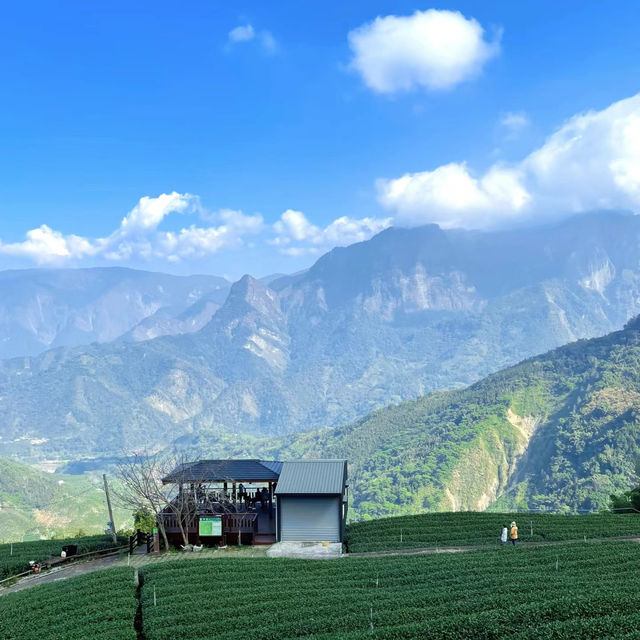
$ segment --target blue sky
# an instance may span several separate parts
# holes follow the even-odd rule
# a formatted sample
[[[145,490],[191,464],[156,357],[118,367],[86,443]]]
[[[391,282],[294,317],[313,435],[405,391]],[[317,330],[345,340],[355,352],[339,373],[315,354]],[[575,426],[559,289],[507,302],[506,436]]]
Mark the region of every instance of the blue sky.
[[[447,226],[487,228],[551,218],[593,208],[633,209],[639,204],[640,104],[633,98],[640,90],[640,2],[501,2],[462,2],[438,6],[399,2],[236,2],[23,2],[6,6],[0,26],[0,56],[3,72],[0,106],[0,267],[125,265],[184,273],[209,272],[235,276],[301,269],[334,245],[365,238],[390,224],[413,225],[435,222]]]

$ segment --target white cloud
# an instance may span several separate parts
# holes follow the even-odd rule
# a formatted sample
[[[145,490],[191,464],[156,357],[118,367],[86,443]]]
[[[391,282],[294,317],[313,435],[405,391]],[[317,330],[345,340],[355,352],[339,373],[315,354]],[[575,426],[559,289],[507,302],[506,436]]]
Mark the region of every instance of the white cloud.
[[[479,73],[485,63],[499,53],[499,36],[493,41],[487,41],[482,26],[473,18],[466,19],[460,12],[430,9],[426,11],[417,11],[411,16],[394,16],[380,17],[349,32],[348,38],[353,57],[349,66],[359,73],[368,87],[380,93],[390,93],[410,90],[419,87],[435,90],[449,89]]]
[[[229,42],[243,42],[252,40],[255,36],[255,30],[251,24],[248,24],[244,26],[239,26],[231,30],[228,35]]]
[[[290,209],[285,211],[273,226],[276,236],[270,243],[279,247],[281,253],[292,256],[298,256],[310,254],[316,254],[336,246],[344,246],[366,240],[391,225],[392,219],[365,218],[355,219],[344,216],[337,219],[324,228],[319,227],[311,223],[302,212]]]
[[[174,212],[183,213],[190,207],[199,208],[199,198],[190,194],[180,194],[174,191],[170,194],[163,194],[154,198],[145,196],[141,198],[138,203],[123,219],[121,223],[121,231],[125,234],[156,228],[167,215]]]
[[[528,115],[524,111],[518,112],[506,112],[500,119],[499,124],[506,132],[506,137],[509,139],[515,139],[524,130],[529,127],[531,123]]]
[[[237,26],[228,33],[228,50],[232,45],[245,42],[256,41],[266,54],[273,54],[277,52],[278,48],[277,41],[268,29],[257,32],[251,24]]]
[[[39,264],[61,263],[76,257],[80,258],[96,254],[96,248],[85,238],[74,235],[65,235],[43,224],[38,228],[27,231],[26,238],[23,242],[7,243],[0,242],[0,253],[5,255],[28,258]]]
[[[242,244],[244,236],[259,233],[263,227],[263,218],[258,214],[248,216],[239,211],[225,209],[214,213],[207,213],[202,210],[199,199],[195,195],[174,193],[154,197],[143,197],[133,209],[123,218],[119,227],[107,237],[91,239],[73,235],[65,235],[45,225],[27,232],[25,241],[13,243],[0,243],[0,254],[28,258],[40,264],[60,264],[77,261],[90,256],[103,258],[112,261],[125,261],[133,258],[150,259],[154,258],[167,259],[174,262],[183,259],[197,258],[212,254],[224,248],[238,247]],[[202,217],[218,223],[212,226],[200,227],[192,224],[177,231],[160,231],[157,226],[170,215],[176,213],[181,214],[199,212]]]
[[[377,182],[380,202],[386,207],[395,211],[397,223],[410,225],[434,222],[446,227],[489,228],[517,220],[554,218],[573,213],[602,209],[625,209],[640,213],[640,94],[615,103],[602,111],[592,111],[574,116],[549,137],[543,145],[519,162],[511,165],[496,164],[478,176],[463,163],[451,163],[432,170],[408,174],[395,179],[382,179]]]
[[[260,39],[263,49],[268,53],[276,53],[278,49],[278,45],[277,42],[273,36],[269,31],[265,30],[260,33]]]

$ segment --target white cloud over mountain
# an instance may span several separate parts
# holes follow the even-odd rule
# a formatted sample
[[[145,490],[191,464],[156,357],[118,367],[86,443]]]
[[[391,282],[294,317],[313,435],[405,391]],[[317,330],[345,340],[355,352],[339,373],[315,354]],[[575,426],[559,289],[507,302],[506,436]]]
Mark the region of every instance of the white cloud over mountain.
[[[369,218],[355,219],[344,216],[337,219],[323,229],[311,223],[302,212],[289,209],[282,214],[280,218],[273,226],[275,237],[270,243],[278,247],[281,253],[292,256],[311,255],[317,254],[337,246],[344,246],[366,240],[392,224],[392,218]]]
[[[125,261],[134,258],[150,259],[154,258],[165,259],[172,262],[205,256],[226,248],[236,247],[242,244],[244,236],[259,233],[263,227],[263,219],[259,214],[247,216],[240,211],[224,210],[204,215],[198,196],[173,192],[155,197],[143,197],[133,209],[123,218],[119,227],[107,237],[91,239],[74,235],[66,235],[45,225],[27,232],[23,242],[7,243],[0,242],[0,254],[28,258],[39,264],[57,264],[80,260],[86,257],[100,257],[110,261]],[[196,213],[218,224],[204,227],[192,224],[177,231],[162,231],[157,228],[167,217],[174,214]]]
[[[28,258],[40,264],[63,262],[75,258],[80,259],[84,257],[94,255],[97,251],[96,247],[87,239],[76,235],[64,235],[60,232],[52,229],[44,224],[37,228],[27,231],[25,240],[21,242],[9,243],[0,243],[0,253],[10,256]]]
[[[444,227],[488,228],[530,219],[552,219],[570,214],[601,209],[625,209],[640,212],[640,94],[615,103],[600,111],[591,111],[572,117],[550,136],[542,146],[516,164],[495,164],[483,173],[475,173],[464,163],[450,163],[431,170],[406,174],[398,178],[377,180],[380,203],[395,213],[395,220],[397,224],[416,225],[434,222]]]
[[[412,16],[394,16],[379,17],[349,32],[348,39],[353,56],[349,66],[359,73],[367,86],[376,92],[391,93],[421,88],[432,90],[446,90],[477,75],[485,63],[499,53],[499,36],[493,41],[487,41],[482,27],[474,18],[466,18],[459,12],[430,9],[426,11],[416,11]]]
[[[120,226],[106,237],[92,239],[71,234],[66,235],[45,225],[27,232],[24,242],[0,243],[0,254],[27,259],[41,265],[59,265],[81,261],[86,258],[94,258],[114,263],[125,263],[132,260],[165,260],[173,263],[206,257],[225,249],[236,249],[245,245],[247,237],[258,237],[264,244],[273,246],[283,255],[295,257],[318,254],[337,246],[343,246],[367,239],[392,224],[392,217],[354,219],[342,216],[323,228],[312,224],[302,212],[290,209],[285,211],[273,225],[265,225],[261,214],[247,215],[240,211],[230,209],[208,212],[203,208],[197,196],[175,192],[154,197],[144,196],[121,221]],[[199,219],[212,223],[208,226],[188,225],[176,230],[163,230],[159,228],[162,222],[174,215],[197,215]]]

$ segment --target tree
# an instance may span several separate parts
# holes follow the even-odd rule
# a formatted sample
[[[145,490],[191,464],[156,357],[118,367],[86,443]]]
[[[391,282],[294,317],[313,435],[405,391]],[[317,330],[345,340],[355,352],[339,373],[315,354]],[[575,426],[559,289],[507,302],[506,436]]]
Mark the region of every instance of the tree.
[[[156,516],[147,509],[139,508],[134,511],[134,530],[139,530],[145,532],[152,532],[156,525]]]
[[[116,499],[122,506],[133,509],[135,513],[140,511],[149,513],[154,519],[161,535],[166,549],[170,548],[163,519],[159,516],[172,500],[170,487],[162,485],[162,478],[173,469],[173,461],[166,456],[155,454],[134,453],[134,455],[123,457],[117,465],[117,476],[120,482],[112,491]]]
[[[640,513],[640,487],[631,490],[619,495],[611,494],[610,499],[611,509],[616,513]]]
[[[132,456],[123,456],[117,467],[117,475],[120,481],[119,486],[113,493],[122,505],[135,511],[146,511],[154,518],[164,542],[165,548],[169,548],[164,517],[169,514],[175,517],[185,546],[189,544],[188,533],[189,529],[194,523],[197,516],[197,497],[191,487],[181,480],[181,472],[190,465],[183,454],[165,452],[156,454],[146,453],[136,453]],[[172,483],[163,484],[163,479],[171,474],[176,479]],[[190,478],[189,483],[193,486],[199,485]]]

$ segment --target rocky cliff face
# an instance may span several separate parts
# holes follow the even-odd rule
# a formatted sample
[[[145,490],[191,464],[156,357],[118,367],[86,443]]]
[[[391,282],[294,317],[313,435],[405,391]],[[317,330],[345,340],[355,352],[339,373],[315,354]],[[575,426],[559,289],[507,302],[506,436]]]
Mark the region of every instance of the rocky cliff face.
[[[209,321],[228,293],[229,284],[225,279],[212,276],[196,276],[182,277],[118,268],[51,270],[36,269],[0,272],[0,358],[38,354],[48,349],[63,346],[75,346],[97,342],[109,342],[119,339],[138,341],[160,336],[197,331]]]
[[[443,231],[432,225],[413,230],[389,229],[368,241],[329,252],[304,274],[273,279],[268,285],[246,276],[232,287],[227,298],[203,328],[188,335],[166,336],[135,344],[110,344],[54,350],[37,357],[5,361],[0,366],[0,451],[34,457],[56,453],[91,454],[118,453],[126,445],[167,442],[181,435],[206,432],[280,434],[308,428],[337,425],[357,418],[376,408],[439,389],[467,385],[491,372],[573,340],[608,333],[640,311],[640,217],[619,214],[580,216],[553,227],[494,233]]]

